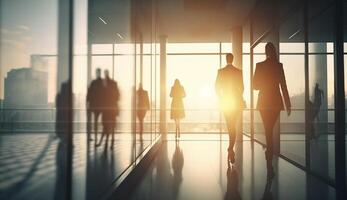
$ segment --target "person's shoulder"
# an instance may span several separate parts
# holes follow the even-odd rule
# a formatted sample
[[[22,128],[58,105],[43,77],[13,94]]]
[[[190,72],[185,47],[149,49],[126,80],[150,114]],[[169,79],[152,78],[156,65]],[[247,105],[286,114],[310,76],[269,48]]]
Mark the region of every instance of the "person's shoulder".
[[[242,73],[242,69],[239,68],[235,66],[232,66],[232,69],[237,72]]]
[[[226,70],[227,72],[229,68],[230,67],[226,66],[225,67],[218,69],[218,74],[222,74],[226,72]]]
[[[267,60],[262,61],[255,64],[258,66],[262,66],[266,64],[267,64]]]

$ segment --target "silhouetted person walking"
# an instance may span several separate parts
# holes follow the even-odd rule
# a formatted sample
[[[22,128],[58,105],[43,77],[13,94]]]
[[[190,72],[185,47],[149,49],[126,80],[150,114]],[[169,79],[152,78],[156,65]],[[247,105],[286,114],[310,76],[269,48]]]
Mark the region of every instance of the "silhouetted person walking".
[[[176,139],[180,137],[180,120],[184,118],[185,117],[185,113],[184,108],[183,99],[186,95],[184,88],[180,83],[178,79],[176,79],[173,86],[171,88],[170,97],[172,98],[171,109],[171,114],[170,116],[175,122],[176,127],[175,136]]]
[[[243,94],[244,87],[243,84],[242,70],[236,68],[233,64],[233,55],[229,53],[226,56],[227,65],[223,68],[219,69],[215,85],[215,89],[219,100],[220,108],[224,115],[229,135],[228,159],[231,163],[235,163],[235,154],[233,150],[236,138],[236,127],[237,121],[243,107],[244,107]]]
[[[102,143],[103,138],[106,134],[106,142],[105,147],[106,149],[108,145],[109,135],[112,134],[111,146],[111,150],[113,148],[114,144],[114,132],[116,121],[116,117],[118,116],[119,112],[118,103],[120,96],[119,90],[118,87],[117,82],[113,80],[109,77],[109,73],[108,70],[105,70],[105,79],[103,80],[104,90],[104,94],[103,92],[102,98],[104,98],[104,105],[105,109],[103,109],[102,114],[103,133],[99,143],[98,146]]]
[[[322,99],[324,96],[324,91],[319,88],[319,84],[317,82],[315,85],[314,94],[314,98],[313,103],[310,99],[309,101],[308,108],[308,122],[310,138],[313,139],[317,139],[319,135],[316,132],[314,126],[314,121],[316,118],[318,122],[319,120],[319,114],[321,107],[322,103]]]
[[[142,84],[141,82],[137,91],[137,99],[136,97],[137,103],[137,117],[139,121],[140,131],[140,136],[142,140],[143,136],[143,125],[144,119],[148,110],[149,110],[150,106],[149,100],[148,93],[147,91],[143,89]]]
[[[276,50],[272,43],[267,43],[265,47],[266,59],[264,62],[257,63],[255,73],[253,79],[253,89],[259,91],[257,106],[264,124],[267,148],[265,154],[266,159],[267,163],[267,178],[271,179],[275,176],[273,169],[272,163],[273,155],[273,129],[276,122],[279,116],[281,110],[284,110],[284,105],[285,104],[288,116],[290,115],[291,111],[291,105],[286,83],[286,81],[282,63],[279,62]],[[284,103],[282,99],[282,94],[284,99]]]
[[[94,122],[94,126],[95,144],[97,143],[98,125],[98,119],[102,112],[103,103],[102,94],[103,87],[101,75],[101,69],[99,68],[97,69],[96,70],[96,79],[92,81],[88,89],[87,94],[86,102],[87,106],[87,115],[88,121],[87,119],[88,133],[88,137],[89,141],[91,141],[90,132],[91,114],[93,114]]]
[[[315,84],[314,95],[314,105],[315,109],[314,118],[317,118],[318,122],[319,120],[319,114],[322,103],[322,99],[324,96],[324,92],[323,90],[319,88],[319,84],[317,83]]]

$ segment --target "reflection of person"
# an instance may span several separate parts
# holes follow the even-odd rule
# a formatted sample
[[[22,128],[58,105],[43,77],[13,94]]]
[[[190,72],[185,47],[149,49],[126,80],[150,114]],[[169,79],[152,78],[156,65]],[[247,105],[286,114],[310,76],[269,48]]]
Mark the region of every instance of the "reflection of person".
[[[185,117],[185,113],[184,108],[183,99],[186,95],[184,88],[180,83],[181,82],[177,79],[176,79],[173,86],[172,86],[170,94],[170,97],[172,97],[171,110],[171,120],[172,118],[175,122],[176,127],[175,136],[176,139],[180,137],[180,120]]]
[[[265,47],[266,59],[264,62],[257,63],[255,73],[253,79],[253,89],[259,90],[257,106],[264,124],[267,148],[265,154],[266,159],[267,163],[267,175],[268,179],[272,179],[274,177],[274,173],[272,165],[273,151],[273,129],[281,110],[283,110],[285,104],[287,111],[288,117],[291,112],[291,105],[286,83],[286,81],[282,63],[281,64],[278,60],[276,49],[272,43],[267,43]],[[284,104],[282,98],[282,94],[284,99]]]
[[[173,155],[172,161],[173,177],[173,199],[176,199],[179,191],[179,187],[183,179],[182,175],[182,171],[184,163],[184,157],[182,149],[179,147],[179,143],[180,142],[176,141],[176,146],[175,151]]]
[[[104,93],[101,98],[104,98],[104,105],[105,109],[103,109],[102,113],[103,133],[99,143],[98,146],[100,145],[102,141],[104,136],[106,135],[106,144],[105,146],[107,149],[108,143],[109,134],[112,134],[111,147],[112,148],[113,148],[114,140],[114,133],[116,118],[119,112],[118,107],[118,103],[120,96],[118,88],[117,82],[113,80],[109,77],[109,73],[108,70],[105,70],[105,79],[103,80],[104,88]]]
[[[59,141],[56,153],[56,181],[55,186],[54,199],[62,199],[66,198],[69,194],[67,193],[68,179],[67,173],[68,165],[68,134],[72,134],[71,133],[68,126],[71,122],[69,119],[69,109],[71,105],[69,105],[69,88],[71,83],[70,81],[64,82],[61,86],[60,92],[56,95],[56,135]]]
[[[322,98],[324,97],[324,93],[322,89],[319,88],[319,84],[317,82],[315,85],[314,94],[314,98],[313,102],[309,100],[308,109],[309,113],[308,114],[308,118],[309,134],[311,139],[316,139],[320,136],[315,132],[314,124],[314,120],[317,119],[318,122],[319,120],[319,113],[321,108],[322,102]]]
[[[263,195],[261,199],[262,200],[271,200],[275,199],[273,197],[272,191],[271,193],[272,180],[268,180],[270,181],[267,181],[264,191]]]
[[[319,84],[317,83],[316,83],[314,91],[314,106],[316,110],[314,114],[314,118],[318,118],[316,119],[319,120],[319,114],[322,103],[322,98],[324,97],[324,93],[322,89],[319,88]]]
[[[87,103],[87,114],[88,122],[87,126],[90,127],[90,122],[91,114],[93,114],[94,120],[94,125],[95,143],[96,145],[97,140],[98,124],[98,120],[100,115],[102,111],[102,100],[101,96],[103,88],[101,76],[101,69],[99,68],[97,69],[96,70],[96,79],[92,81],[88,89],[87,94],[87,99],[86,97]],[[89,140],[91,140],[90,135],[88,135]],[[90,131],[88,131],[88,134],[90,134]]]
[[[216,92],[219,99],[220,108],[224,114],[227,125],[229,136],[229,141],[228,154],[230,157],[228,158],[231,163],[235,163],[235,154],[233,150],[236,138],[236,126],[237,120],[240,114],[240,112],[243,107],[244,102],[242,97],[244,88],[243,85],[242,71],[233,66],[233,58],[234,58],[232,54],[226,54],[227,65],[218,71],[218,73],[215,85]]]
[[[239,183],[238,176],[237,172],[235,168],[230,166],[230,164],[228,164],[227,175],[227,189],[226,193],[224,197],[225,200],[241,200],[241,196],[239,190]]]
[[[139,121],[140,127],[140,136],[142,140],[143,130],[143,125],[144,119],[146,115],[146,114],[150,107],[148,93],[147,91],[143,89],[142,84],[141,85],[140,83],[139,88],[136,93],[137,93],[137,99],[136,97],[137,103],[137,117]]]

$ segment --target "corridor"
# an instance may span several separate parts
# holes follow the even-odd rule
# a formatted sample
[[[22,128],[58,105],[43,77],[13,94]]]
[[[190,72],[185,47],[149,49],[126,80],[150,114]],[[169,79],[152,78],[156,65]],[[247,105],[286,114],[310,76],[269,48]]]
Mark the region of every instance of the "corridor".
[[[286,161],[280,158],[275,159],[275,167],[276,175],[272,182],[267,183],[266,176],[266,168],[263,147],[257,143],[252,144],[249,139],[245,136],[243,142],[237,142],[236,147],[236,161],[233,167],[229,168],[227,160],[227,148],[228,142],[225,134],[221,139],[219,134],[211,135],[204,134],[194,135],[188,134],[182,136],[181,140],[176,143],[169,135],[169,140],[163,143],[154,161],[146,172],[143,179],[136,188],[130,199],[135,200],[150,199],[204,199],[208,200],[215,199],[294,199],[298,200],[303,199],[335,199],[335,189],[311,176],[305,172]]]

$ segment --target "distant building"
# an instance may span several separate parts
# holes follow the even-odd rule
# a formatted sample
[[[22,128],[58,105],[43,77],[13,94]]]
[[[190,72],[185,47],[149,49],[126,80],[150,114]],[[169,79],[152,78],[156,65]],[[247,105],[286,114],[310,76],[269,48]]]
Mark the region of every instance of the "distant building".
[[[47,67],[48,63],[47,59],[43,56],[39,55],[31,55],[31,60],[30,58],[31,66],[30,66],[33,70],[38,71],[48,72],[47,71]]]
[[[7,73],[4,84],[5,91],[4,92],[4,108],[46,108],[48,104],[48,76],[46,72],[35,70],[31,68],[22,68],[18,69],[14,69]]]

